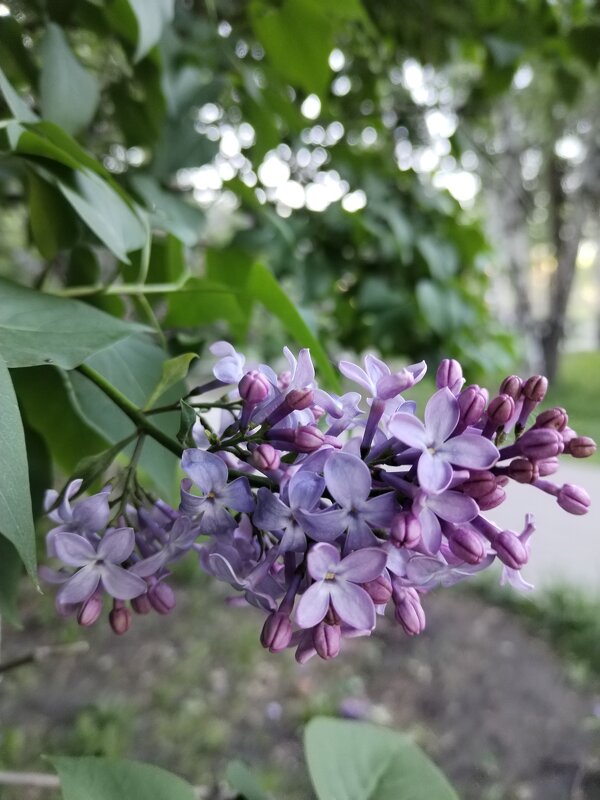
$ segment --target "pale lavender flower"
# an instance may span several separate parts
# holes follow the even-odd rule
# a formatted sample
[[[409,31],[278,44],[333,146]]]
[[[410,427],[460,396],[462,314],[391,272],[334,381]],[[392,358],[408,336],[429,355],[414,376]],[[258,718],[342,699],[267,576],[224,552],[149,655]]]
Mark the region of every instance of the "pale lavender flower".
[[[191,479],[182,481],[180,509],[182,513],[199,520],[200,532],[207,535],[215,535],[233,530],[237,525],[228,508],[247,513],[253,511],[254,501],[247,479],[241,476],[228,484],[228,470],[223,460],[213,453],[192,449],[184,450],[181,463],[183,469]],[[201,490],[202,496],[194,495],[189,491],[192,483]]]
[[[487,439],[476,433],[466,433],[450,438],[457,425],[460,413],[457,399],[446,387],[435,393],[428,402],[424,413],[425,425],[416,417],[409,414],[401,413],[395,414],[389,424],[389,430],[401,442],[421,452],[418,462],[417,473],[420,485],[428,492],[438,493],[447,488],[452,480],[452,465],[474,469],[488,469],[498,460],[499,454],[497,448]]]
[[[81,568],[66,580],[57,595],[57,602],[64,604],[76,604],[88,600],[100,586],[115,599],[128,600],[143,594],[146,590],[146,583],[140,578],[121,566],[132,554],[135,542],[134,534],[132,528],[109,529],[95,547],[84,537],[78,534],[65,532],[58,533],[54,539],[54,549],[57,557],[67,566]]]
[[[48,513],[48,517],[54,522],[58,523],[58,527],[52,529],[47,536],[46,541],[48,556],[55,556],[53,543],[56,533],[66,531],[83,535],[91,535],[104,530],[110,519],[110,513],[109,498],[111,487],[107,486],[101,492],[79,500],[72,507],[71,500],[81,487],[82,479],[77,479],[69,482],[59,506]],[[55,490],[48,490],[45,495],[44,506],[47,511],[57,502],[59,495]]]
[[[237,352],[233,346],[228,342],[224,341],[218,341],[211,345],[209,349],[212,354],[218,357],[218,360],[213,367],[213,373],[216,379],[225,384],[238,384],[244,374],[245,356]]]
[[[359,584],[373,580],[383,573],[388,556],[385,551],[379,548],[365,548],[354,552],[342,559],[337,548],[327,543],[318,543],[311,548],[307,557],[308,572],[315,582],[303,594],[296,609],[296,621],[301,628],[312,628],[324,619],[331,603],[334,610],[345,623],[359,630],[375,628],[375,608],[371,597]]]
[[[350,361],[339,361],[340,372],[347,378],[363,387],[371,398],[377,398],[385,401],[396,397],[403,391],[409,388],[422,379],[425,374],[427,367],[424,361],[413,364],[401,369],[397,373],[392,373],[388,365],[373,355],[367,355],[364,359],[365,370]]]

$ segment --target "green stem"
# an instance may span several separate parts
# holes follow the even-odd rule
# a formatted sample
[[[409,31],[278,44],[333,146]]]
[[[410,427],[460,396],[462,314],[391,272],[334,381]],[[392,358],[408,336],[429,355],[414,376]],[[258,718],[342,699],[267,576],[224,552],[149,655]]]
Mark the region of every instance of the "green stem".
[[[135,445],[134,450],[127,469],[122,493],[118,511],[116,516],[118,517],[125,513],[129,497],[131,493],[131,488],[139,460],[141,455],[146,434],[142,431],[139,435]]]
[[[217,402],[213,403],[198,403],[196,404],[189,402],[188,405],[195,409],[204,409],[208,410],[213,408],[231,410],[239,408],[239,402],[225,403],[221,403]],[[151,415],[171,412],[179,410],[180,408],[179,402],[149,409],[144,412],[147,415]]]
[[[124,412],[140,431],[144,432],[178,457],[181,457],[183,450],[180,444],[154,425],[138,407],[99,373],[84,362],[76,369],[90,380]]]

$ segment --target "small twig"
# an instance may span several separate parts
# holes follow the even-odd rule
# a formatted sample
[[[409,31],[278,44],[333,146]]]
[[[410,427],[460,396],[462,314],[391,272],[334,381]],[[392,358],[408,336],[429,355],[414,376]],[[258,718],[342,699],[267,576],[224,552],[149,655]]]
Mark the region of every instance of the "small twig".
[[[50,657],[69,655],[77,655],[85,653],[89,650],[89,644],[84,641],[78,641],[73,643],[62,645],[56,645],[40,646],[22,656],[13,659],[0,664],[0,674],[4,673],[22,666],[33,663],[38,663],[45,660]]]

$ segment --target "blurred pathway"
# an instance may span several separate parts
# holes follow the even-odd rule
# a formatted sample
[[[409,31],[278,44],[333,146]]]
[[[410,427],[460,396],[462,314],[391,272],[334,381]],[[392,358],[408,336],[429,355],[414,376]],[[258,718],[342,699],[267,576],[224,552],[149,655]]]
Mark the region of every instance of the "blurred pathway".
[[[489,517],[502,526],[517,530],[521,528],[525,513],[529,511],[535,514],[536,532],[532,539],[532,553],[530,562],[522,574],[538,588],[551,586],[561,583],[594,591],[600,599],[600,468],[595,465],[562,464],[555,478],[557,483],[574,483],[584,487],[592,499],[592,506],[587,515],[579,517],[568,514],[560,509],[553,498],[540,491],[533,491],[530,487],[511,482],[509,498],[502,506],[489,512]]]

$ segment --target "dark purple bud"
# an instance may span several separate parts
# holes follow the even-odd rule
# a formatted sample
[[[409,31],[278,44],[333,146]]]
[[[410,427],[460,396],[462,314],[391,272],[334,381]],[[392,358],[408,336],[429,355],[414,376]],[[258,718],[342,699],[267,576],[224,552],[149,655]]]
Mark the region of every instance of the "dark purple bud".
[[[78,613],[77,620],[79,625],[86,627],[92,626],[97,621],[101,614],[103,605],[103,599],[101,593],[94,593],[89,599],[82,603]]]
[[[414,548],[420,542],[421,536],[421,526],[417,517],[411,513],[406,511],[402,511],[394,516],[391,523],[390,532],[393,544],[397,546],[404,546],[408,548]]]
[[[515,402],[512,396],[506,393],[502,393],[493,398],[490,402],[487,410],[488,418],[496,427],[504,426],[511,418],[515,411]]]
[[[442,359],[436,373],[436,385],[438,389],[447,388],[455,395],[459,393],[464,383],[462,368],[459,362],[453,359]]]
[[[561,508],[571,514],[580,515],[586,514],[589,509],[591,502],[590,497],[584,489],[578,486],[571,484],[565,484],[560,489],[557,495],[557,502]]]
[[[316,451],[324,444],[324,435],[316,426],[306,425],[298,428],[295,433],[294,440],[294,444],[295,448],[298,452],[309,453]]]
[[[390,599],[392,595],[392,585],[390,580],[387,576],[383,575],[362,585],[376,605],[385,605]]]
[[[304,389],[292,390],[286,395],[286,402],[289,408],[292,410],[300,411],[310,407],[313,403],[314,397],[313,390],[309,388],[302,388]]]
[[[485,546],[480,536],[474,531],[464,527],[454,527],[452,531],[448,531],[448,540],[450,549],[453,554],[462,560],[470,564],[477,564],[481,562],[485,555]]]
[[[558,470],[559,466],[559,462],[557,457],[551,457],[553,458],[544,459],[537,462],[540,477],[545,477],[554,474]]]
[[[280,461],[281,461],[279,453],[270,444],[260,444],[252,453],[250,459],[251,464],[258,469],[263,471],[276,470],[280,465]]]
[[[577,436],[568,441],[565,446],[565,452],[576,458],[586,458],[592,456],[596,451],[596,443],[592,438],[583,436]]]
[[[537,403],[541,402],[544,398],[548,389],[548,381],[546,377],[540,375],[536,375],[527,379],[522,389],[522,393],[527,399]]]
[[[405,588],[395,587],[393,598],[395,605],[395,617],[397,621],[402,627],[405,633],[409,635],[418,635],[425,629],[426,623],[425,614],[421,604],[420,598],[416,590],[412,588]]]
[[[324,622],[330,625],[341,625],[341,620],[339,616],[331,604],[330,604],[326,615],[324,619]]]
[[[507,566],[513,569],[518,570],[528,562],[528,554],[525,547],[517,535],[510,531],[505,530],[497,534],[493,541],[492,545],[500,560]]]
[[[486,470],[484,471],[471,471],[471,477],[466,481],[460,484],[459,488],[467,495],[475,499],[485,496],[496,489],[497,484],[497,480],[492,472]]]
[[[507,475],[514,480],[520,483],[527,484],[531,483],[539,478],[539,470],[537,462],[533,462],[526,458],[515,458],[509,465],[507,469]]]
[[[321,621],[313,630],[313,644],[318,654],[321,658],[326,660],[337,657],[340,651],[341,637],[341,627],[337,624],[331,625]]]
[[[289,615],[281,611],[277,611],[270,614],[265,621],[261,633],[260,640],[263,647],[274,653],[280,652],[287,648],[290,643],[292,636],[292,628]]]
[[[458,396],[458,400],[460,415],[460,421],[465,426],[470,426],[476,424],[480,419],[487,403],[488,397],[487,391],[482,389],[477,385],[468,385]]]
[[[481,511],[486,511],[495,508],[503,503],[506,498],[506,493],[498,484],[491,492],[477,498],[477,503]]]
[[[336,449],[342,449],[343,445],[337,437],[337,436],[326,434],[324,434],[323,444],[328,445]]]
[[[499,390],[499,394],[505,394],[510,396],[515,401],[520,397],[523,386],[523,382],[521,378],[515,375],[511,375],[504,379]]]
[[[246,373],[241,379],[238,385],[238,389],[241,397],[244,401],[252,405],[255,405],[263,401],[269,393],[270,385],[266,376],[258,370],[253,370]]]
[[[552,428],[532,428],[524,433],[518,441],[519,450],[525,456],[532,459],[537,460],[554,457],[560,454],[564,447],[562,439],[559,433]]]
[[[109,623],[114,633],[118,635],[123,635],[129,630],[131,623],[132,615],[130,610],[123,605],[122,601],[115,601],[112,609],[109,615]]]
[[[148,593],[135,598],[131,602],[131,606],[134,612],[141,615],[146,615],[152,610],[152,606],[148,597]]]
[[[539,428],[552,428],[560,432],[564,430],[568,422],[568,416],[566,410],[560,407],[553,407],[538,414],[535,420],[534,427]]]
[[[175,594],[169,585],[163,582],[155,584],[148,592],[148,598],[155,611],[162,615],[169,614],[175,607],[176,603]]]

